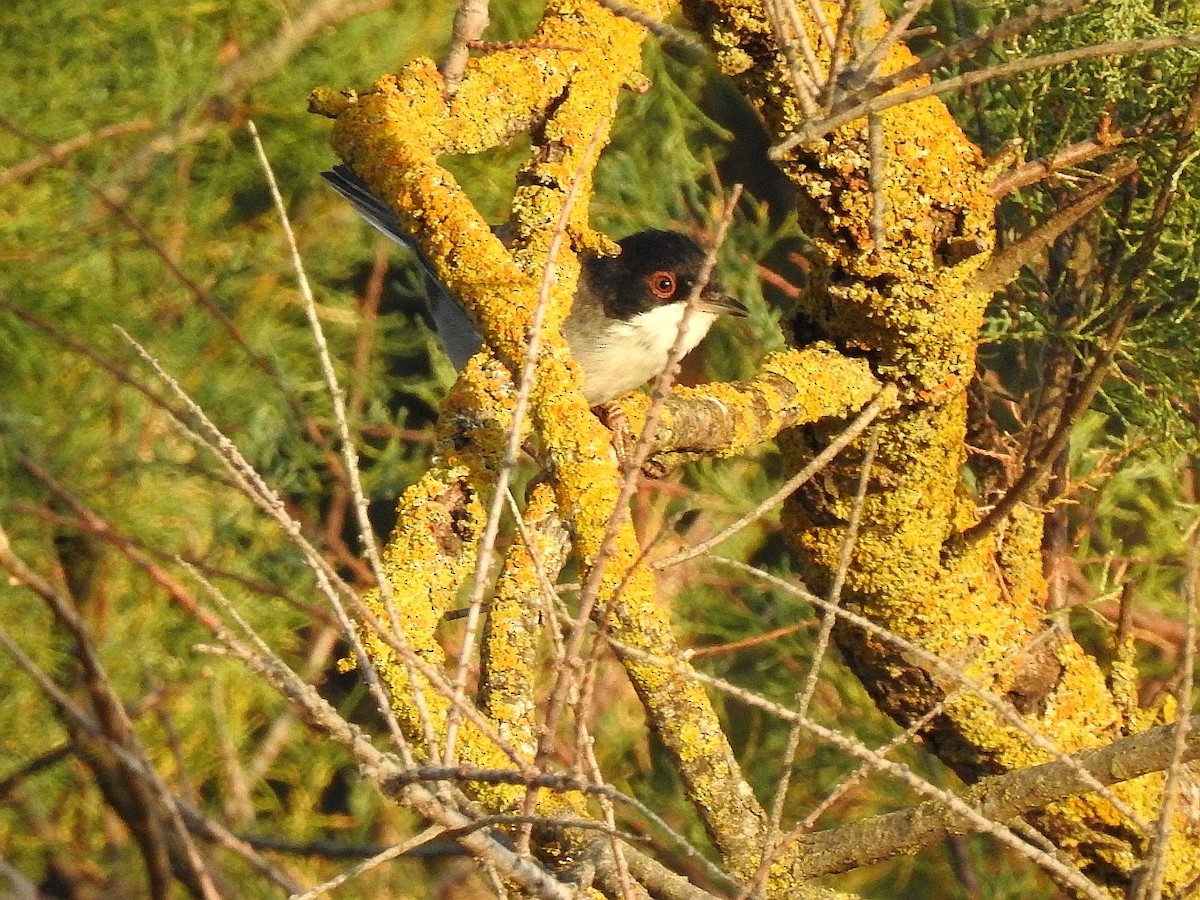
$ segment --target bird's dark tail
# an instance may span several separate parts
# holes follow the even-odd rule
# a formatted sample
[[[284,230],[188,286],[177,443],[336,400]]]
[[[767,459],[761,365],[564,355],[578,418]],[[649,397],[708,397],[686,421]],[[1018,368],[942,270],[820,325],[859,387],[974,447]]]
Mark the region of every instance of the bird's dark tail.
[[[391,240],[414,252],[416,251],[415,245],[403,229],[393,211],[381,200],[373,194],[367,186],[347,165],[342,164],[321,173],[322,177],[342,196],[351,203],[357,212],[371,225]]]

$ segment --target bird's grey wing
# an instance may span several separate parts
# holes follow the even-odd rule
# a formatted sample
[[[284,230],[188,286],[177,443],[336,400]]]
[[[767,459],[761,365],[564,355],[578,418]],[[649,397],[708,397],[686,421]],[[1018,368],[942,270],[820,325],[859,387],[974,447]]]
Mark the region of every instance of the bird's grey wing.
[[[482,342],[478,332],[461,306],[434,275],[431,265],[402,227],[393,211],[369,190],[366,184],[346,165],[338,165],[331,170],[320,173],[335,190],[344,197],[367,222],[386,237],[406,248],[416,256],[422,270],[427,296],[427,303],[438,334],[455,368],[460,369],[470,357],[480,350]]]

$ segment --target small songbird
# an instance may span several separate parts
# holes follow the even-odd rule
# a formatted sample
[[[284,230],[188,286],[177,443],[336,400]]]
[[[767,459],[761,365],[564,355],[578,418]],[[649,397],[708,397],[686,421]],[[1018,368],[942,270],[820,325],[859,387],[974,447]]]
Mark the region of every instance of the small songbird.
[[[673,231],[649,230],[632,234],[618,242],[622,251],[615,257],[583,256],[576,296],[563,327],[563,335],[582,372],[586,399],[594,407],[630,391],[663,372],[706,256],[704,250],[689,236]],[[344,164],[321,174],[375,229],[418,255],[424,269],[430,309],[439,335],[456,369],[481,348],[481,338],[463,308],[432,275],[430,266],[401,227],[394,213]],[[687,321],[683,347],[687,353],[702,340],[719,314],[746,316],[747,310],[741,303],[725,294],[714,276],[701,292]]]

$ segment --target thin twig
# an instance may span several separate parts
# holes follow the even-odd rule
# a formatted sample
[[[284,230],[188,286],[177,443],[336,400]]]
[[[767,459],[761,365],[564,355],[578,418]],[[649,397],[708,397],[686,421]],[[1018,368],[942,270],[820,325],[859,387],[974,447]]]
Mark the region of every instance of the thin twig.
[[[601,117],[567,189],[556,225],[552,234],[539,286],[538,298],[530,328],[521,371],[517,380],[517,390],[502,463],[496,480],[483,536],[480,540],[467,621],[454,686],[456,701],[464,698],[476,631],[510,480],[520,456],[523,426],[536,380],[542,332],[549,307],[557,257],[562,246],[581,185],[590,169],[592,160],[609,122],[608,117]],[[459,720],[457,712],[462,703],[456,702],[447,720],[442,757],[446,764],[453,763]]]
[[[609,518],[604,535],[580,592],[579,610],[574,622],[567,651],[566,668],[560,672],[547,708],[546,734],[553,733],[562,710],[567,685],[566,672],[574,668],[574,661],[579,659],[587,628],[598,594],[606,563],[613,551],[619,532],[627,517],[629,501],[636,487],[639,473],[649,454],[656,420],[683,352],[683,341],[690,318],[714,268],[716,257],[741,192],[741,185],[735,185],[730,201],[726,205],[713,246],[707,254],[679,325],[676,339],[668,355],[667,364],[655,383],[652,401],[645,418],[645,424],[625,469],[616,504]]]
[[[858,52],[861,33],[861,19],[865,0],[842,0],[836,32],[830,53],[830,60],[820,100],[823,111],[828,112],[835,103],[839,93],[839,87],[849,60]],[[790,8],[795,9],[794,0]],[[878,0],[874,0],[877,6]]]
[[[353,498],[360,538],[370,563],[393,632],[398,635],[402,632],[395,606],[392,585],[387,576],[369,518],[368,505],[361,483],[357,453],[346,418],[345,397],[335,372],[313,294],[277,182],[253,121],[248,121],[247,127],[279,216],[317,352],[327,392],[332,402],[345,468]],[[433,730],[426,712],[425,723],[427,733]],[[343,629],[352,630],[348,619],[341,622]],[[399,740],[398,724],[392,736]]]
[[[315,445],[324,446],[325,440],[312,418],[305,414],[294,392],[289,389],[279,368],[272,359],[255,351],[235,323],[208,290],[188,274],[169,252],[129,210],[121,200],[108,191],[96,185],[83,173],[64,166],[62,171],[69,172],[84,189],[94,197],[137,237],[138,241],[162,263],[168,272],[211,317],[217,322],[233,342],[262,373],[272,382]],[[26,141],[44,147],[42,142],[5,117],[0,116],[0,127]],[[333,479],[342,478],[342,473],[336,465],[329,470]]]
[[[378,750],[361,730],[347,721],[310,685],[284,664],[258,654],[225,631],[220,638],[230,653],[267,681],[302,710],[308,723],[351,753],[359,763],[361,771],[367,774],[384,790],[413,766]],[[575,894],[538,865],[516,855],[493,837],[479,832],[474,821],[419,784],[410,784],[399,790],[399,797],[433,822],[454,833],[455,839],[476,859],[496,865],[499,870],[536,896],[570,900]]]
[[[836,37],[826,15],[822,0],[807,0],[810,14],[818,26],[821,36],[832,54],[837,42]],[[795,0],[783,0],[798,28],[800,28],[798,14],[795,5]],[[848,15],[845,7],[850,4],[843,3],[842,18]]]
[[[793,20],[790,30],[784,16],[785,10],[780,8],[790,0],[765,0],[764,10],[774,33],[776,42],[782,50],[793,86],[795,98],[806,117],[813,118],[821,114],[819,103],[820,87],[823,81],[820,65],[802,26]],[[808,69],[801,68],[801,62],[796,53],[798,45]],[[789,6],[791,13],[795,15],[794,6]]]
[[[635,659],[666,667],[726,694],[789,723],[797,723],[814,736],[859,759],[872,761],[879,769],[906,784],[919,794],[944,803],[955,815],[963,817],[973,827],[1012,848],[1026,858],[1042,867],[1059,881],[1093,900],[1105,900],[1108,896],[1078,871],[1024,840],[1007,826],[992,820],[955,795],[932,784],[905,765],[882,757],[877,752],[837,730],[823,726],[792,710],[722,679],[693,670],[673,660],[610,639],[611,643],[623,653]]]
[[[1004,197],[1020,189],[1039,182],[1062,170],[1080,165],[1114,152],[1133,141],[1153,133],[1174,120],[1174,116],[1164,114],[1153,118],[1140,125],[1117,131],[1110,130],[1102,137],[1091,138],[1068,145],[1044,157],[1022,163],[998,175],[990,184],[989,191],[994,198]]]
[[[288,900],[314,900],[321,895],[333,890],[350,880],[384,863],[403,855],[408,854],[418,847],[445,833],[446,829],[439,825],[433,825],[407,840],[389,847],[340,874],[304,892],[291,894]]]
[[[1091,791],[1076,775],[1077,770],[1088,771],[1092,776],[1113,785],[1167,769],[1171,761],[1175,725],[1167,725],[1115,741],[1110,744],[1074,754],[1071,767],[1054,761],[989,777],[966,789],[960,796],[985,817],[1007,823],[1027,841],[1059,859],[1067,868],[1078,865],[1047,837],[1018,818]],[[803,873],[811,877],[841,872],[878,859],[911,854],[945,840],[951,834],[971,830],[951,811],[935,801],[832,828],[800,839]],[[1195,733],[1200,717],[1193,716],[1184,759],[1200,758],[1200,740]]]
[[[127,134],[142,132],[152,128],[154,123],[149,118],[142,118],[131,121],[118,123],[86,132],[45,147],[37,154],[24,162],[13,165],[0,171],[0,185],[13,181],[21,181],[31,176],[38,170],[48,165],[60,165],[72,154],[95,142]]]
[[[644,27],[662,41],[678,45],[698,54],[710,55],[709,47],[687,34],[649,15],[637,8],[616,0],[597,0],[598,4],[613,13],[636,23]]]
[[[688,549],[651,563],[650,568],[655,571],[660,571],[680,564],[705,554],[762,517],[793,493],[820,471],[848,445],[864,431],[867,427],[895,398],[894,390],[884,388],[872,399],[834,440],[796,474],[753,510],[714,536]]]
[[[1195,520],[1190,527],[1185,574],[1182,590],[1186,613],[1186,635],[1179,670],[1181,676],[1177,694],[1177,719],[1173,727],[1173,741],[1171,760],[1163,787],[1162,805],[1145,867],[1146,873],[1139,881],[1136,897],[1140,900],[1160,900],[1170,847],[1170,841],[1175,829],[1172,821],[1184,772],[1183,767],[1191,721],[1194,667],[1196,656],[1197,620],[1197,595],[1200,590],[1200,520]]]
[[[450,44],[440,68],[444,83],[444,91],[447,96],[453,96],[462,82],[469,55],[470,45],[480,39],[489,22],[489,0],[461,0],[455,14]]]
[[[1188,106],[1181,119],[1167,175],[1157,193],[1149,221],[1125,274],[1122,296],[1116,304],[1099,352],[1086,376],[1064,404],[1052,437],[1042,446],[1038,459],[1032,462],[998,502],[974,525],[966,529],[947,546],[951,553],[984,537],[1006,520],[1008,516],[1041,482],[1057,458],[1066,449],[1075,423],[1091,405],[1120,349],[1122,338],[1138,307],[1142,279],[1150,267],[1167,221],[1168,213],[1177,198],[1176,183],[1181,174],[1194,160],[1193,143],[1200,124],[1200,73],[1194,80]]]
[[[1048,738],[1031,726],[1007,697],[998,696],[977,680],[967,675],[961,666],[956,666],[913,641],[879,625],[868,618],[839,606],[835,607],[822,598],[784,579],[739,561],[712,555],[712,561],[751,575],[809,603],[894,646],[914,660],[932,668],[942,676],[969,690],[989,705],[1006,723],[1027,737],[1035,746],[1070,766],[1072,758]],[[1144,834],[1149,832],[1149,827],[1143,819],[1103,784],[1081,769],[1077,774],[1124,816],[1129,824]]]
[[[100,535],[128,560],[147,574],[152,581],[164,590],[172,602],[198,624],[213,633],[220,622],[197,601],[195,597],[169,573],[153,563],[146,555],[117,533],[115,529],[72,494],[45,469],[23,454],[18,454],[17,459],[22,469],[52,493],[54,497],[78,516],[87,530]]]
[[[856,771],[839,783],[793,830],[785,839],[784,843],[796,840],[815,826],[820,817],[853,787],[875,769],[872,763],[864,762]],[[948,704],[969,693],[968,687],[959,687],[953,693],[949,694],[916,719],[900,734],[879,748],[879,754],[887,755],[916,738],[930,722],[944,711]],[[1054,627],[1044,629],[1028,642],[1012,651],[1002,660],[992,665],[991,670],[996,671],[1002,666],[1039,646],[1057,633]]]
[[[233,444],[208,418],[204,411],[148,351],[122,328],[115,326],[118,332],[159,378],[185,406],[188,412],[199,424],[207,438],[178,418],[175,422],[201,445],[207,447],[225,466],[245,495],[273,519],[301,552],[314,575],[319,589],[333,610],[345,637],[351,645],[357,664],[408,765],[413,765],[411,751],[396,719],[376,671],[347,612],[342,597],[354,602],[359,598],[304,536],[300,523],[292,518],[282,500]],[[391,636],[398,641],[400,635]]]
[[[847,74],[847,89],[855,90],[870,82],[874,77],[880,65],[894,44],[904,37],[916,16],[929,4],[932,0],[908,0],[901,14],[891,24],[888,31],[880,41],[874,45],[866,58],[856,65],[854,71]]]
[[[16,581],[35,593],[43,600],[59,625],[71,636],[73,648],[84,671],[89,695],[97,713],[95,719],[84,714],[22,651],[6,632],[0,631],[0,641],[23,669],[30,675],[63,716],[129,759],[133,765],[125,767],[139,780],[145,783],[162,807],[163,824],[170,828],[187,867],[181,873],[203,897],[217,899],[219,895],[204,859],[199,853],[183,820],[176,799],[154,769],[123,704],[113,687],[113,682],[100,659],[87,628],[68,598],[61,594],[51,582],[32,569],[13,551],[6,531],[0,527],[0,567],[7,570]]]
[[[613,804],[607,796],[602,794],[598,797],[605,823],[613,833],[609,840],[617,871],[617,879],[623,900],[633,900],[636,891],[622,843],[616,839],[617,827]],[[578,743],[581,747],[586,773],[593,784],[603,785],[604,781],[600,767],[594,751],[594,741],[585,724],[581,719],[577,724],[579,735]],[[648,897],[643,887],[640,892]]]
[[[1127,179],[1138,173],[1137,163],[1132,160],[1120,160],[1107,168],[1047,219],[1025,234],[1017,241],[998,251],[972,282],[971,289],[986,293],[994,293],[1012,280],[1024,265],[1038,258],[1064,233],[1077,224],[1102,204]]]
[[[883,77],[853,92],[860,101],[867,101],[887,93],[900,85],[971,57],[983,48],[1021,34],[1029,33],[1035,25],[1043,24],[1068,15],[1098,0],[1061,0],[1030,9],[1022,15],[1010,18],[993,27],[982,29],[974,35],[914,63],[899,72]]]
[[[173,416],[178,416],[178,411],[171,407],[166,398],[135,378],[131,374],[100,354],[95,348],[73,337],[51,323],[22,307],[0,298],[0,309],[13,315],[32,327],[48,335],[65,348],[89,360],[119,383],[128,386],[142,395],[154,406]]]
[[[641,801],[609,783],[559,772],[548,771],[484,769],[463,765],[450,766],[422,766],[395,775],[389,785],[400,786],[430,781],[478,782],[492,784],[511,784],[563,793],[580,793],[604,797],[638,813],[687,859],[705,868],[707,875],[718,883],[728,883],[729,876],[704,857],[687,839]]]
[[[884,131],[882,117],[877,114],[869,114],[868,119],[868,129],[869,183],[872,200],[870,227],[874,253],[881,253],[887,248],[886,219],[888,208],[886,181],[887,153],[884,144]]]
[[[1128,56],[1152,53],[1167,49],[1200,47],[1200,34],[1192,34],[1109,42],[1066,50],[1001,64],[901,92],[877,96],[821,119],[810,121],[771,149],[768,155],[773,159],[780,159],[798,145],[820,137],[866,116],[909,103],[1027,72],[1108,56]]]
[[[247,777],[252,783],[258,783],[283,752],[296,721],[291,709],[285,707],[266,730],[246,765]],[[337,645],[340,635],[339,630],[332,626],[327,626],[319,631],[309,644],[308,651],[298,674],[306,680],[311,681],[317,679],[326,666]]]
[[[803,729],[798,723],[793,723],[789,731],[788,740],[780,769],[780,780],[774,794],[768,827],[764,838],[763,857],[755,876],[744,889],[743,898],[751,896],[763,882],[769,873],[771,863],[780,848],[780,824]],[[829,608],[836,609],[839,605],[846,576],[849,571],[857,538],[871,470],[879,446],[879,427],[871,429],[860,468],[860,476],[834,576],[826,597]],[[824,614],[807,675],[801,690],[795,697],[797,714],[805,718],[819,679],[820,670],[833,632],[836,617],[827,610]]]
[[[879,427],[873,428],[867,442],[861,466],[860,476],[833,580],[827,596],[828,609],[835,609],[839,606],[846,577],[851,565],[860,524],[872,467],[879,445]],[[820,668],[832,634],[835,616],[826,611],[824,616],[805,683],[797,699],[797,708],[801,715],[806,715],[819,679]]]

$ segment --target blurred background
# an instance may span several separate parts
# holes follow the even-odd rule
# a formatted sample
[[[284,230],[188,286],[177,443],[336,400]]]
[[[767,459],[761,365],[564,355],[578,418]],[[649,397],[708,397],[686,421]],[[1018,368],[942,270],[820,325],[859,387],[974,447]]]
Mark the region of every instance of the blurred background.
[[[142,742],[168,785],[308,884],[329,876],[422,826],[360,781],[347,757],[292,721],[278,695],[240,666],[197,647],[212,642],[204,589],[178,565],[185,560],[219,585],[273,646],[355,722],[379,727],[357,678],[335,669],[344,649],[297,550],[235,487],[224,468],[173,425],[163,406],[177,406],[117,329],[144,345],[281,494],[310,537],[347,577],[367,585],[326,395],[283,238],[245,123],[253,119],[279,179],[348,402],[377,535],[389,532],[396,496],[425,470],[438,403],[454,375],[426,321],[413,262],[366,227],[318,176],[336,161],[328,147],[330,123],[305,111],[315,86],[362,88],[417,55],[441,58],[454,2],[110,2],[14,0],[0,9],[0,521],[16,555],[71,596]],[[1111,642],[1111,610],[1133,590],[1148,694],[1171,685],[1182,636],[1177,598],[1183,530],[1194,518],[1195,180],[1189,169],[1150,273],[1139,288],[1147,297],[1118,372],[1075,434],[1067,512],[1071,622],[1102,656]],[[719,264],[725,287],[753,310],[749,320],[723,321],[685,368],[685,381],[745,378],[765,353],[784,345],[780,328],[803,285],[812,253],[754,116],[701,52],[649,40],[644,56],[650,91],[626,96],[594,184],[593,225],[616,237],[650,226],[708,235],[733,182],[748,185]],[[76,898],[145,896],[138,846],[102,758],[7,657],[0,669],[0,891]],[[992,307],[980,374],[1002,430],[1019,434],[1048,346],[1087,347],[1105,308],[1056,312],[1059,280],[1099,254],[1133,248],[1168,144],[1164,137],[1137,145],[1145,174],[1054,257],[1042,255]],[[1029,159],[1095,132],[1103,118],[1129,126],[1177,111],[1189,88],[1189,60],[1181,54],[1031,75],[950,98],[960,122],[989,154],[1018,134]],[[699,667],[787,703],[803,679],[818,622],[809,606],[699,564],[666,572],[661,590]],[[639,492],[634,508],[642,538],[667,550],[711,536],[779,485],[776,453],[766,446],[737,461],[704,462]],[[882,897],[1051,897],[1055,890],[1027,863],[975,837],[839,879],[836,885]],[[683,802],[617,666],[607,667],[600,695],[613,698],[597,724],[604,771],[703,848],[706,839]],[[28,589],[0,580],[0,625],[70,698],[88,699],[76,641]],[[491,897],[469,860],[440,844],[354,880],[340,896]],[[1149,4],[1101,3],[1092,18],[1038,33],[1037,51],[1181,24]],[[895,733],[833,659],[815,697],[816,716],[875,746]],[[732,700],[721,699],[733,742],[763,797],[771,788],[787,729]],[[502,221],[527,143],[448,163],[489,220]],[[816,744],[802,747],[786,817],[801,818],[856,764]],[[1003,6],[948,0],[931,4],[917,50],[942,46],[1003,14]],[[821,827],[909,804],[908,791],[876,778],[862,783],[820,821]],[[722,551],[786,576],[791,562],[771,520],[744,531]],[[1012,241],[1060,203],[1065,182],[1011,196],[1003,211],[1002,234]],[[487,40],[525,37],[542,12],[538,2],[495,0]],[[222,857],[241,897],[277,896],[280,892],[232,855]],[[909,746],[898,754],[936,784],[958,783],[930,757]],[[1030,50],[1019,41],[965,67]]]

